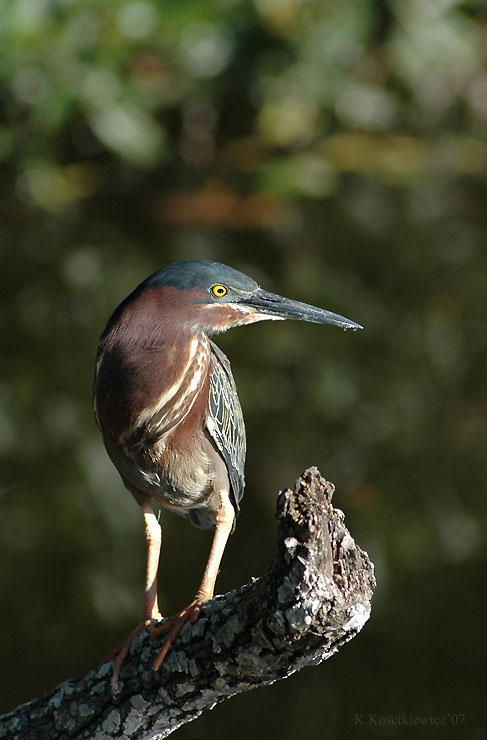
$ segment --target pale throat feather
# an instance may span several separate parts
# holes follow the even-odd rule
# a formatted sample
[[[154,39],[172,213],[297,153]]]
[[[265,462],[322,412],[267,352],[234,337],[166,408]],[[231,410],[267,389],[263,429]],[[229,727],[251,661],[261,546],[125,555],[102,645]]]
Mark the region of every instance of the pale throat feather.
[[[236,303],[226,303],[222,302],[207,306],[210,312],[207,329],[211,333],[221,333],[233,327],[241,326],[262,321],[280,321],[285,320],[284,317],[277,316],[270,314],[262,313],[251,307]]]
[[[184,365],[179,372],[176,380],[160,394],[156,401],[142,411],[136,418],[131,426],[120,438],[120,443],[124,445],[130,445],[130,438],[136,436],[139,430],[145,427],[147,434],[151,436],[155,434],[159,437],[153,446],[153,452],[159,455],[164,451],[168,438],[186,418],[193,407],[206,376],[209,362],[210,352],[209,342],[205,334],[191,339]]]

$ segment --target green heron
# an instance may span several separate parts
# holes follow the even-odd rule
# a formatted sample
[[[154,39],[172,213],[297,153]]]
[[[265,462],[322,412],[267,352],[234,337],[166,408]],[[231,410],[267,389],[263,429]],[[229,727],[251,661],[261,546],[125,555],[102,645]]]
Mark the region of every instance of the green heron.
[[[244,490],[245,431],[241,408],[228,359],[208,337],[233,327],[265,320],[295,319],[356,330],[363,327],[340,315],[265,291],[251,278],[225,265],[206,260],[191,260],[172,264],[148,277],[120,305],[111,316],[99,343],[94,385],[95,414],[108,454],[125,484],[143,511],[147,549],[145,595],[142,621],[112,656],[116,658],[112,682],[116,688],[120,668],[134,637],[146,626],[154,635],[167,632],[162,648],[154,664],[156,671],[182,626],[189,620],[196,620],[204,602],[212,598],[222,555],[236,518]],[[162,531],[152,508],[151,499],[191,521],[195,526],[215,530],[208,560],[201,583],[191,603],[161,626],[156,626],[162,618],[157,601],[157,575]]]

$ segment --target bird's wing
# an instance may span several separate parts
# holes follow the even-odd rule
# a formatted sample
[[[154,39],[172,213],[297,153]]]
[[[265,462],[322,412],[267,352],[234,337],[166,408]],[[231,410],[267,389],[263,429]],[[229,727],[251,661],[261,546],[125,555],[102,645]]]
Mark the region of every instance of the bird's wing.
[[[242,412],[228,357],[211,341],[210,391],[209,402],[210,415],[207,426],[210,434],[226,463],[233,495],[234,503],[237,513],[239,508],[238,504],[244,494],[244,468],[246,449],[245,427]]]

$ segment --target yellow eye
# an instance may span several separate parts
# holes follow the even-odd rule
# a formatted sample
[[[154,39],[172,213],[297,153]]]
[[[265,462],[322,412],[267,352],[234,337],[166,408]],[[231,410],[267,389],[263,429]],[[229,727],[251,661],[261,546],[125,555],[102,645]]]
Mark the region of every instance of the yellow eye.
[[[211,291],[215,297],[221,298],[226,295],[228,291],[228,289],[223,285],[219,284],[212,286]]]

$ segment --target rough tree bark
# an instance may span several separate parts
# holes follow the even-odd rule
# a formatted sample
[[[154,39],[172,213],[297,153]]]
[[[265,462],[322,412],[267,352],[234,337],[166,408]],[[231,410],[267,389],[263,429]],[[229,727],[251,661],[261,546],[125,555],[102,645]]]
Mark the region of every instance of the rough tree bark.
[[[143,740],[163,738],[216,704],[238,693],[279,680],[310,664],[316,665],[328,658],[360,631],[370,614],[370,602],[374,585],[373,567],[366,554],[357,546],[344,525],[344,514],[330,503],[335,486],[323,479],[316,468],[310,468],[297,481],[294,489],[279,493],[277,511],[279,534],[279,553],[261,577],[242,587],[209,601],[197,622],[185,626],[158,672],[152,671],[152,663],[160,647],[160,640],[150,640],[147,634],[140,635],[134,643],[121,672],[118,692],[113,696],[110,687],[112,664],[107,664],[81,678],[67,680],[44,696],[21,706],[0,718],[0,740],[111,740],[116,737]]]

